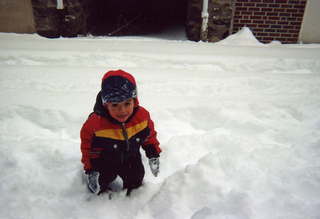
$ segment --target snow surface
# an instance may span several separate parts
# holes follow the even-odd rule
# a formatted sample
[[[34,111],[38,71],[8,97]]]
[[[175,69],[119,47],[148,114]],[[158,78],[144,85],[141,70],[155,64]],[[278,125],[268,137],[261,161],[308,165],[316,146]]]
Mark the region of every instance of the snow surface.
[[[218,43],[199,43],[182,40],[166,40],[155,37],[73,38],[48,39],[35,35],[0,34],[0,96],[1,100],[0,115],[0,219],[53,219],[72,218],[169,219],[320,219],[320,48],[318,44],[302,45],[260,44],[247,28]],[[123,69],[135,75],[138,83],[140,103],[150,111],[155,123],[162,149],[160,175],[155,179],[150,172],[145,158],[146,175],[143,187],[132,192],[132,196],[127,198],[124,191],[115,194],[112,200],[105,196],[91,197],[81,179],[80,149],[79,130],[92,109],[103,73],[111,69]]]

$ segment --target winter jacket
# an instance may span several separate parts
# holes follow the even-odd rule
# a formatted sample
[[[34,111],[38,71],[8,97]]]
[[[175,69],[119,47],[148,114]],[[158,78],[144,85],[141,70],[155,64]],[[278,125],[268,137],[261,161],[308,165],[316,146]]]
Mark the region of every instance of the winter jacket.
[[[161,151],[156,135],[158,135],[154,129],[154,124],[150,117],[149,112],[138,104],[138,100],[135,100],[136,104],[133,113],[125,123],[121,123],[111,117],[106,109],[103,107],[101,99],[101,91],[97,97],[96,103],[94,108],[94,112],[90,115],[80,131],[81,142],[82,162],[86,171],[95,169],[94,162],[97,159],[110,159],[116,165],[120,165],[126,162],[126,160],[133,156],[140,156],[140,145],[145,151],[147,158],[158,157]]]

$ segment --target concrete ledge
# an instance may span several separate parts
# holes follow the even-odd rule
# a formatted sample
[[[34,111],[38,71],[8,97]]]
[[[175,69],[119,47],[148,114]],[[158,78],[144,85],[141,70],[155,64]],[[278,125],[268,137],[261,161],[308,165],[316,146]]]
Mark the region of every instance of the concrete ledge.
[[[1,0],[0,3],[0,32],[4,32],[27,33],[35,33],[35,25],[34,23],[32,9],[31,0]]]

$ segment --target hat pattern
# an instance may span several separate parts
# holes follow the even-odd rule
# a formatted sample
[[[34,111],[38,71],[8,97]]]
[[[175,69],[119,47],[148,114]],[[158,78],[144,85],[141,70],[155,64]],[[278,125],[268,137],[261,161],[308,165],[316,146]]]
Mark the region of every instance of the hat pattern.
[[[101,93],[102,103],[104,104],[112,102],[113,103],[117,103],[122,102],[128,99],[137,97],[137,90],[135,84],[131,83],[128,79],[121,76],[109,76],[103,80],[101,87]]]

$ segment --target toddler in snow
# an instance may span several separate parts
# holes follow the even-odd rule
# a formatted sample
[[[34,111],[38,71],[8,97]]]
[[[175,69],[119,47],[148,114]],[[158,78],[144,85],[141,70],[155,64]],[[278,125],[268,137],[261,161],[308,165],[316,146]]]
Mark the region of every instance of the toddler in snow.
[[[161,151],[156,135],[153,122],[150,117],[149,112],[140,105],[137,96],[136,82],[133,76],[126,72],[121,70],[107,72],[102,78],[101,91],[98,93],[93,111],[83,125],[80,135],[81,139],[81,143],[82,161],[86,177],[88,187],[91,192],[99,195],[109,189],[109,185],[119,175],[123,182],[123,188],[127,190],[127,195],[129,195],[132,189],[138,188],[142,183],[145,173],[139,149],[141,145],[149,159],[149,165],[154,176],[157,176],[159,172],[159,155]]]

